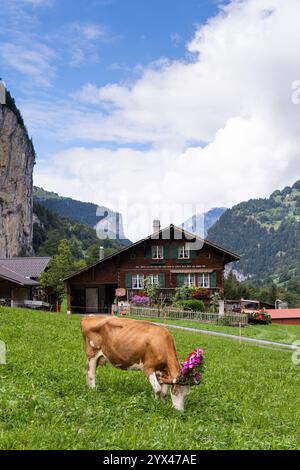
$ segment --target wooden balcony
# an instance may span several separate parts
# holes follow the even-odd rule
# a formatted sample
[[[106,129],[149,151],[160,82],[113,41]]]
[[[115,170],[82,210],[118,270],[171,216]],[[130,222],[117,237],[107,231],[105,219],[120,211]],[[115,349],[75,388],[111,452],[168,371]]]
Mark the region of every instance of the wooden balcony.
[[[161,288],[159,294],[159,300],[163,301],[172,301],[176,293],[176,288]],[[199,300],[205,300],[209,299],[211,295],[217,291],[218,291],[218,288],[206,288],[208,289],[203,289],[204,293],[204,295],[200,297],[199,296]],[[133,296],[142,294],[143,290],[133,289],[128,289],[128,299],[131,300]]]

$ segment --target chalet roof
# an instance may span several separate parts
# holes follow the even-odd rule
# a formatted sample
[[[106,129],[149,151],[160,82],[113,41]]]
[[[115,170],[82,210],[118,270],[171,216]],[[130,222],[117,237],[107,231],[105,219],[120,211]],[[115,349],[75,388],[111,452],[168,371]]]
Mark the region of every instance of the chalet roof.
[[[28,278],[25,277],[0,265],[0,278],[4,279],[5,280],[21,286],[31,286],[38,285],[38,284],[35,280]]]
[[[34,278],[38,278],[41,274],[46,268],[50,260],[50,257],[16,257],[14,258],[0,259],[0,265],[24,277]]]
[[[288,309],[273,309],[267,310],[272,320],[273,319],[289,319],[300,318],[300,308],[292,308]]]
[[[34,286],[39,284],[36,280],[40,275],[46,268],[50,260],[50,257],[21,257],[17,258],[0,259],[0,278],[1,278],[19,285],[22,286]]]
[[[228,256],[228,262],[238,261],[241,257],[239,255],[215,244],[192,233],[183,228],[171,224],[167,227],[138,241],[131,244],[94,263],[86,267],[75,272],[63,279],[65,281],[77,275],[114,257],[140,244],[149,240],[155,240],[168,239],[163,237],[163,233],[168,233],[172,230],[174,230],[174,239],[178,240],[182,239],[182,235],[185,235],[192,243],[192,240],[196,240],[200,241],[203,245],[205,244],[215,249],[224,253]]]

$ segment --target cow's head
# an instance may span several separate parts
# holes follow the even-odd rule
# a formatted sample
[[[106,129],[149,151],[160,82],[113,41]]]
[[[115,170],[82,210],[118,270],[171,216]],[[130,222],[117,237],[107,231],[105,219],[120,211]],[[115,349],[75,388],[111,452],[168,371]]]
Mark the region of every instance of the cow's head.
[[[190,390],[190,386],[186,385],[183,385],[173,384],[170,391],[171,395],[172,402],[175,409],[179,411],[184,411],[184,402],[187,395],[189,394]]]

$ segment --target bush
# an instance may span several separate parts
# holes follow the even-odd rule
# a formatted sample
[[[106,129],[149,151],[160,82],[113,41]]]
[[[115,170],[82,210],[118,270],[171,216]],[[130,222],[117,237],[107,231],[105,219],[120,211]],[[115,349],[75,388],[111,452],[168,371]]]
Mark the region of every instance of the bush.
[[[268,324],[272,323],[271,317],[265,309],[260,310],[262,311],[257,312],[253,312],[247,313],[248,317],[248,323],[251,324]]]
[[[191,300],[185,300],[177,303],[178,307],[181,308],[186,311],[203,312],[205,311],[205,306],[203,302],[204,301],[193,299]]]
[[[175,302],[180,302],[191,298],[193,295],[196,289],[195,286],[189,286],[185,285],[176,289],[176,293],[174,298]]]
[[[217,323],[218,325],[227,326],[231,326],[232,324],[230,317],[223,315],[225,316],[221,316],[217,319]]]

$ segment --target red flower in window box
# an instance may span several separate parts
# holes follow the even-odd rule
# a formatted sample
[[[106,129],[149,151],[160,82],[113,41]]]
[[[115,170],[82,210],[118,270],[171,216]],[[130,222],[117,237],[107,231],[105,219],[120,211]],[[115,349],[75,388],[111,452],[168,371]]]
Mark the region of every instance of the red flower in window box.
[[[202,288],[196,288],[192,296],[193,298],[198,299],[202,298],[207,296],[207,290]]]

